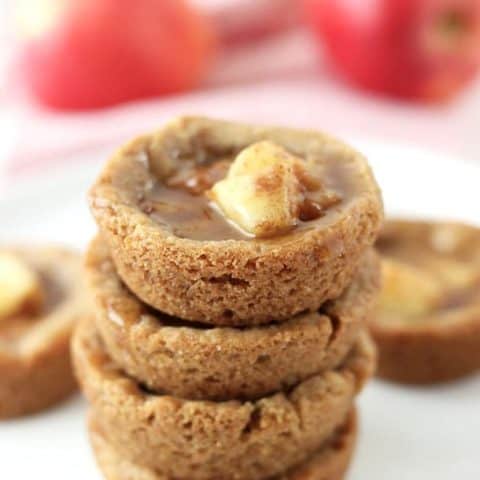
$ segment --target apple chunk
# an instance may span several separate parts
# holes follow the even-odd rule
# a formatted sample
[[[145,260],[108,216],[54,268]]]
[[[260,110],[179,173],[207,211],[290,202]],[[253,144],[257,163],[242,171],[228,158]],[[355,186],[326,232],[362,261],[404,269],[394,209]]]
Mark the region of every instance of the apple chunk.
[[[258,237],[266,237],[283,233],[293,228],[298,222],[299,209],[302,198],[303,186],[300,181],[298,172],[304,168],[301,160],[289,153],[281,147],[269,141],[261,141],[241,151],[231,166],[226,178],[216,183],[207,194],[212,201],[216,204],[226,217],[248,233]]]
[[[413,317],[425,314],[433,309],[437,305],[441,298],[441,290],[440,285],[434,276],[429,274],[422,270],[410,265],[390,259],[383,259],[382,264],[382,270],[383,286],[379,302],[380,306],[382,310],[397,312]]]
[[[33,313],[39,309],[43,302],[43,294],[38,276],[32,269],[13,254],[6,252],[0,252],[0,321],[25,312]]]

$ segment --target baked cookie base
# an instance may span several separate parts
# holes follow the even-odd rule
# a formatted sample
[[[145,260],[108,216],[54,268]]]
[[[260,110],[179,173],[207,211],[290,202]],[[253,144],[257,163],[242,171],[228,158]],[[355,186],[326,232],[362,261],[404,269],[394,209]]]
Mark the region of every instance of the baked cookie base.
[[[134,463],[138,463],[174,478],[190,478],[194,475],[199,480],[209,480],[213,478],[234,478],[238,480],[247,480],[274,476],[303,461],[320,448],[344,421],[352,407],[355,396],[373,372],[375,355],[372,345],[367,336],[361,336],[341,367],[312,377],[289,390],[253,401],[232,400],[223,402],[193,401],[165,395],[155,395],[124,374],[109,358],[91,320],[83,323],[77,328],[73,343],[73,357],[80,384],[90,403],[95,422],[108,434],[109,441],[117,451]]]
[[[454,319],[448,322],[436,322],[432,320],[427,324],[414,326],[410,325],[389,325],[371,321],[368,327],[377,346],[378,356],[377,376],[388,380],[408,384],[428,384],[451,381],[480,370],[480,313],[476,307],[469,316],[464,314],[462,319]]]
[[[341,297],[324,305],[319,312],[304,313],[283,322],[262,326],[243,328],[220,327],[208,328],[179,320],[149,309],[124,286],[117,274],[106,245],[98,236],[91,244],[87,253],[86,266],[88,282],[96,304],[96,325],[109,354],[124,371],[154,392],[166,393],[182,398],[207,400],[242,399],[253,399],[286,389],[317,373],[337,367],[349,352],[372,311],[379,288],[379,264],[377,255],[371,250],[365,255],[356,278]]]
[[[355,411],[351,411],[347,421],[320,450],[300,465],[281,475],[268,479],[271,480],[342,480],[348,468],[354,451],[357,435],[357,420]],[[129,461],[116,451],[96,425],[91,418],[89,424],[89,434],[92,447],[99,467],[107,480],[173,480],[173,479],[142,466]],[[193,480],[193,477],[188,479]]]

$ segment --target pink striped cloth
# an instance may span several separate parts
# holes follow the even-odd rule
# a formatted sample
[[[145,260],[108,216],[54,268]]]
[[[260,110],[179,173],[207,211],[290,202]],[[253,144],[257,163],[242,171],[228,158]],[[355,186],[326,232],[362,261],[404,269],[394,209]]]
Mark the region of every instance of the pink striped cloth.
[[[452,103],[441,107],[429,107],[396,102],[364,94],[345,85],[323,65],[309,36],[304,31],[294,30],[253,45],[232,48],[220,58],[215,70],[202,89],[185,95],[128,104],[109,109],[87,113],[67,114],[48,112],[23,101],[7,102],[8,120],[16,141],[7,158],[7,175],[11,178],[28,175],[57,166],[77,153],[94,152],[101,147],[112,148],[136,134],[154,128],[173,116],[183,114],[198,114],[230,118],[260,123],[273,123],[324,129],[341,136],[361,136],[396,142],[411,143],[456,154],[476,160],[479,153],[478,132],[480,105],[480,84],[475,85]]]
[[[0,47],[0,127],[6,134],[0,145],[0,177],[5,169],[9,176],[28,174],[56,163],[76,153],[93,150],[101,146],[117,143],[127,137],[154,125],[181,109],[193,113],[193,109],[182,107],[186,102],[197,103],[196,113],[207,112],[204,103],[210,104],[209,98],[215,88],[223,88],[230,84],[255,81],[278,73],[278,67],[271,69],[272,63],[265,60],[273,44],[260,42],[270,36],[288,31],[298,24],[297,0],[189,0],[195,5],[204,10],[216,26],[226,50],[219,60],[216,68],[201,90],[181,96],[133,103],[90,113],[64,114],[45,110],[35,105],[18,90],[14,80],[7,84],[2,84],[2,57],[13,57],[11,48]],[[11,45],[12,32],[4,29],[5,37],[0,35],[4,45]],[[0,10],[0,24],[11,25]],[[284,69],[283,62],[279,57],[277,65]],[[273,46],[274,57],[278,47]],[[279,47],[286,42],[280,40]]]
[[[308,72],[315,77],[316,59],[311,44],[303,32],[292,31],[253,44],[232,46],[218,59],[216,67],[201,89],[185,94],[124,104],[111,108],[89,112],[67,113],[46,110],[32,103],[18,93],[4,105],[10,110],[9,117],[17,126],[15,146],[9,156],[7,172],[11,175],[24,175],[57,163],[74,154],[116,144],[140,132],[153,128],[175,115],[190,114],[236,117],[260,121],[260,110],[278,104],[270,95],[269,88],[289,79]],[[263,98],[265,94],[269,97],[255,103],[254,97]],[[264,121],[269,121],[268,114]]]

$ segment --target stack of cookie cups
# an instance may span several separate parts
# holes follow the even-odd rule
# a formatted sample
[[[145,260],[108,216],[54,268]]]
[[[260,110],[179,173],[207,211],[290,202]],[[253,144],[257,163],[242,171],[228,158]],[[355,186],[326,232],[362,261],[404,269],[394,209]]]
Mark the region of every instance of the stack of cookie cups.
[[[348,466],[356,438],[355,397],[374,370],[375,354],[364,328],[379,289],[379,265],[372,248],[383,216],[380,192],[363,156],[324,134],[275,128],[254,127],[200,118],[183,118],[154,133],[135,140],[114,154],[90,192],[91,208],[101,233],[90,243],[86,261],[87,278],[95,300],[95,317],[79,325],[73,341],[73,358],[80,384],[90,403],[89,434],[99,466],[108,480],[184,480],[341,479]],[[229,158],[255,142],[268,139],[304,158],[331,158],[336,165],[344,165],[351,195],[310,227],[280,239],[201,240],[182,237],[167,223],[157,220],[146,200],[150,191],[160,186],[173,165],[181,170],[183,163]]]

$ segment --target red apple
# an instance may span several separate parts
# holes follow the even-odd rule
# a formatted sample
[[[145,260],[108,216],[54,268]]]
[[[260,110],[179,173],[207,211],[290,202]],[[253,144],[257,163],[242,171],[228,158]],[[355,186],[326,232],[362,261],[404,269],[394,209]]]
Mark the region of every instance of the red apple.
[[[303,0],[307,21],[324,46],[327,54],[336,68],[347,80],[370,90],[396,96],[434,101],[448,98],[465,86],[476,73],[480,65],[480,0]]]
[[[39,101],[51,107],[63,109],[86,109],[106,106],[137,98],[167,94],[194,87],[202,77],[212,56],[213,36],[208,23],[184,0],[22,0],[18,7],[18,18],[22,40],[21,72],[26,85]]]

